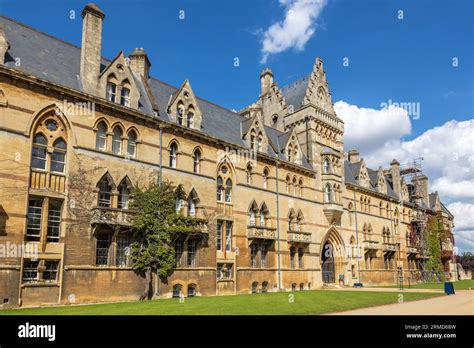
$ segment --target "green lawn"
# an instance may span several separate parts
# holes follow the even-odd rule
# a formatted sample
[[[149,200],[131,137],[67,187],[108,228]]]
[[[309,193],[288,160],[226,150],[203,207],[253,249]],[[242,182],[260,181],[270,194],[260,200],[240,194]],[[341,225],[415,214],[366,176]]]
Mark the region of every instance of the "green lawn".
[[[474,289],[474,280],[463,280],[454,282],[453,283],[455,291],[458,290],[466,290],[471,288]],[[444,289],[444,284],[445,283],[441,282],[439,283],[429,283],[413,284],[412,283],[411,288],[423,289]],[[392,286],[385,286],[387,287],[399,288],[399,285],[390,285]],[[404,283],[404,288],[408,288],[408,283]]]
[[[398,302],[398,292],[392,292],[342,291],[316,290],[290,293],[272,293],[248,295],[221,296],[185,298],[184,302],[179,302],[179,299],[167,299],[139,302],[129,302],[105,304],[82,305],[4,310],[0,310],[0,314],[7,315],[197,315],[297,315],[318,314],[393,303]],[[410,301],[423,299],[444,295],[435,293],[403,293],[403,301]],[[289,301],[293,295],[294,302]]]

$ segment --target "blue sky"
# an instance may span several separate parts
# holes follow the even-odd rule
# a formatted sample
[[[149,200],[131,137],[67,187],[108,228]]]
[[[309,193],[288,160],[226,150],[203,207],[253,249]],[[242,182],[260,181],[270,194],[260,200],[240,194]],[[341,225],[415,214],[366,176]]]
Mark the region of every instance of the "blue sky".
[[[371,166],[387,165],[394,156],[403,163],[421,154],[424,158],[424,167],[430,178],[430,188],[439,192],[443,200],[456,217],[457,240],[461,250],[474,250],[474,46],[474,2],[470,0],[251,0],[230,1],[208,0],[139,1],[104,0],[96,2],[106,14],[103,33],[103,55],[111,59],[122,49],[127,55],[136,47],[144,47],[152,64],[151,75],[177,87],[188,77],[196,94],[215,103],[238,110],[254,102],[260,91],[259,74],[267,65],[273,70],[276,82],[281,87],[310,72],[316,56],[322,56],[336,110],[346,124],[345,147],[358,147]],[[82,20],[80,14],[86,1],[38,1],[0,0],[0,13],[76,45],[80,45]],[[381,103],[390,101],[416,103],[420,108],[420,118],[407,114],[388,115],[380,112]],[[263,50],[270,43],[266,64],[262,64]],[[285,22],[291,12],[294,21],[289,24]],[[344,57],[349,59],[349,66],[343,66]],[[239,67],[234,66],[234,58],[239,58]],[[70,19],[70,11],[75,11],[75,19]],[[403,11],[403,19],[399,19],[399,10]],[[181,9],[186,17],[179,19]],[[454,57],[458,62],[458,67],[453,66]]]

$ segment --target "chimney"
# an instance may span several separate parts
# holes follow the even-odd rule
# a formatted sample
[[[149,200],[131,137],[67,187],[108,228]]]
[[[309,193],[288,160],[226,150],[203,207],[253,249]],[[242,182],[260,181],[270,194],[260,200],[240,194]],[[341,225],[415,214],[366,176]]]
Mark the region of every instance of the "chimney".
[[[425,203],[426,207],[429,207],[428,185],[428,179],[425,175],[421,175],[419,176],[415,176],[412,180],[413,185],[414,183],[414,197],[415,199],[419,199]]]
[[[102,22],[105,16],[105,15],[96,4],[91,3],[86,5],[82,13],[83,20],[82,41],[81,51],[80,74],[83,90],[88,93],[95,94],[97,93],[97,88],[100,71],[101,59]]]
[[[263,96],[268,93],[269,93],[273,84],[273,75],[272,71],[268,68],[267,68],[262,71],[262,72],[260,76],[261,82],[261,96]]]
[[[8,42],[4,31],[0,26],[0,64],[5,64],[5,57],[7,52],[10,47]]]
[[[390,164],[390,171],[392,179],[392,181],[393,191],[399,196],[400,200],[402,199],[401,194],[400,170],[400,163],[395,159],[393,159]]]
[[[350,163],[354,163],[359,162],[359,152],[356,150],[350,150],[348,153],[348,159]]]
[[[143,77],[147,81],[149,77],[149,72],[151,65],[146,53],[143,48],[136,48],[129,56],[129,64],[132,71],[136,74]]]

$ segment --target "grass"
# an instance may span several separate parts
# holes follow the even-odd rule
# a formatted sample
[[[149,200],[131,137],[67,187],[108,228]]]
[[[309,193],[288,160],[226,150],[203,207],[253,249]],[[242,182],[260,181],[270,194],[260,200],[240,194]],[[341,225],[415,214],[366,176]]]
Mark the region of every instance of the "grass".
[[[398,302],[398,292],[341,291],[316,290],[290,293],[270,293],[262,294],[185,298],[185,302],[179,302],[179,299],[165,299],[148,301],[85,305],[77,305],[49,307],[0,310],[0,315],[306,315],[327,313],[394,303]],[[443,295],[435,293],[403,293],[403,301],[410,301],[430,298]],[[294,298],[294,303],[289,302],[292,294]]]
[[[419,289],[439,289],[443,290],[444,288],[444,284],[443,282],[437,283],[434,282],[430,283],[411,284],[410,288]],[[454,287],[455,291],[458,290],[467,290],[471,288],[474,289],[474,280],[460,280],[462,281],[457,281],[453,282]],[[397,288],[400,286],[398,285],[392,285],[388,286],[384,286],[386,287]],[[408,283],[404,283],[404,288],[408,288]]]

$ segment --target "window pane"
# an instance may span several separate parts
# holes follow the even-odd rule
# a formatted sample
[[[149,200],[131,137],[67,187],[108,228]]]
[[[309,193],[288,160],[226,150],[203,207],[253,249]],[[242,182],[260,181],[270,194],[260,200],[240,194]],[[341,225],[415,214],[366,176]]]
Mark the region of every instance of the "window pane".
[[[43,280],[46,282],[56,282],[57,280],[58,271],[59,261],[46,261],[45,264],[45,270],[43,273]]]
[[[38,265],[39,261],[34,261],[26,260],[24,261],[22,278],[23,282],[33,282],[37,281],[38,273]]]
[[[175,244],[175,253],[176,267],[181,267],[182,265],[183,244],[183,241],[176,241]]]
[[[217,223],[217,227],[216,234],[217,234],[216,239],[216,246],[217,250],[221,251],[222,249],[222,227],[223,223],[222,221],[218,221]]]
[[[124,266],[122,267],[128,266],[129,262],[129,257],[128,259],[130,241],[128,236],[120,236],[117,240],[116,261],[116,265],[119,266]]]
[[[226,251],[231,251],[232,243],[232,224],[231,222],[227,222],[226,225]]]
[[[51,159],[51,171],[60,173],[64,173],[65,162],[65,158],[66,154],[62,152],[53,151]]]
[[[40,237],[41,229],[42,208],[43,200],[41,199],[32,199],[29,201],[28,214],[28,219],[27,232],[26,236],[28,241],[39,241]]]
[[[96,265],[107,265],[108,263],[108,255],[110,244],[110,236],[107,234],[101,234],[97,236],[96,257]]]
[[[32,168],[41,169],[46,169],[46,148],[33,145],[32,150],[32,160],[31,162]]]
[[[188,240],[187,245],[187,266],[190,267],[194,267],[195,265],[196,246],[196,241],[194,240]]]
[[[48,220],[47,237],[47,242],[59,242],[60,236],[61,213],[61,209],[62,203],[58,201],[50,201],[49,204]]]

